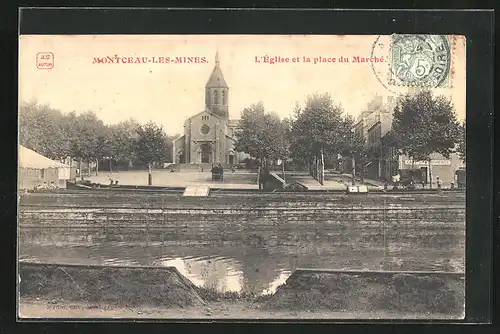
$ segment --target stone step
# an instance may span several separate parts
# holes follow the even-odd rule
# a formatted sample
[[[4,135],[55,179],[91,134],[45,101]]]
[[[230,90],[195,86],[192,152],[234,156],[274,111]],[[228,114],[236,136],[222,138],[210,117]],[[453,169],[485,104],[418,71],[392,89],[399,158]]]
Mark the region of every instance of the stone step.
[[[208,186],[189,186],[187,187],[186,187],[184,192],[183,195],[185,197],[189,196],[190,197],[206,197],[209,195],[210,189]]]

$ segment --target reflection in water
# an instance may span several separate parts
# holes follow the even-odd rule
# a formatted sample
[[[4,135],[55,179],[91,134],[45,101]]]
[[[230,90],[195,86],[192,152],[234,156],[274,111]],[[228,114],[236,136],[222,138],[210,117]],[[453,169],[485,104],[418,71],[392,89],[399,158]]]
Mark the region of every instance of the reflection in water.
[[[177,257],[172,259],[167,258],[163,259],[159,259],[153,262],[154,265],[173,266],[177,268],[181,274],[185,276],[189,279],[196,285],[210,289],[214,289],[221,292],[232,291],[242,291],[241,283],[242,275],[241,271],[237,269],[239,265],[236,261],[219,257],[198,258],[192,257],[181,258]]]
[[[281,273],[275,280],[270,283],[268,288],[263,291],[263,294],[271,294],[275,292],[278,287],[284,283],[291,274],[291,272],[286,270],[282,272]]]
[[[363,243],[339,244],[317,239],[313,241],[287,245],[265,246],[234,245],[215,246],[211,244],[181,245],[171,245],[165,246],[160,243],[151,243],[147,244],[133,242],[101,241],[97,243],[76,243],[72,241],[58,244],[27,242],[21,237],[20,260],[50,263],[123,265],[140,266],[174,266],[185,276],[198,286],[215,289],[219,291],[252,292],[258,294],[272,293],[279,285],[283,284],[292,272],[298,268],[321,268],[359,270],[411,270],[464,272],[464,246],[459,235],[456,239],[450,238],[443,244],[429,245],[425,243],[414,243],[412,247],[403,247],[393,240],[384,248],[377,243]]]

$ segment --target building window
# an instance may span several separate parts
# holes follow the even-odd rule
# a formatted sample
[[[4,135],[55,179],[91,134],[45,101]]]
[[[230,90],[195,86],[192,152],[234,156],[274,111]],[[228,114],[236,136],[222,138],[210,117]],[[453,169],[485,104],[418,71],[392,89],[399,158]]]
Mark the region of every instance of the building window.
[[[205,115],[206,116],[202,116],[202,120],[209,120],[209,116]]]
[[[222,95],[223,105],[227,105],[227,96],[226,91],[222,91]]]
[[[216,90],[214,90],[213,96],[214,100],[214,104],[219,104],[219,98],[218,91]]]
[[[202,133],[206,135],[207,134],[210,132],[210,128],[207,124],[203,124],[205,125],[202,125],[201,130]]]

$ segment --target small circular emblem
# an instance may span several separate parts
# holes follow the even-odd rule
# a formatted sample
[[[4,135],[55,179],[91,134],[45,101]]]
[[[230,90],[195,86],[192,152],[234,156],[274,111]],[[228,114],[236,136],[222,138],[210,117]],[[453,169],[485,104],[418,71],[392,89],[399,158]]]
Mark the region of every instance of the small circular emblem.
[[[201,128],[201,132],[206,135],[207,134],[210,132],[210,128],[207,124],[203,124]]]

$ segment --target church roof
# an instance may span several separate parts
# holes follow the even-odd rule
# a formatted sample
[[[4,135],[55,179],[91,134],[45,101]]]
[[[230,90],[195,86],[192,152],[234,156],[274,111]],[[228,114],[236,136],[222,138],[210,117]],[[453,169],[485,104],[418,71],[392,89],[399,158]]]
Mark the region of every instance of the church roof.
[[[218,52],[216,52],[215,59],[215,66],[210,77],[206,85],[207,88],[217,87],[218,88],[229,88],[223,76],[222,72],[220,68]]]
[[[214,117],[219,119],[222,118],[218,115],[214,113],[208,108],[207,108],[200,112],[199,112],[192,116],[186,119],[186,122],[200,115],[200,114],[207,113],[211,116],[215,116]]]

